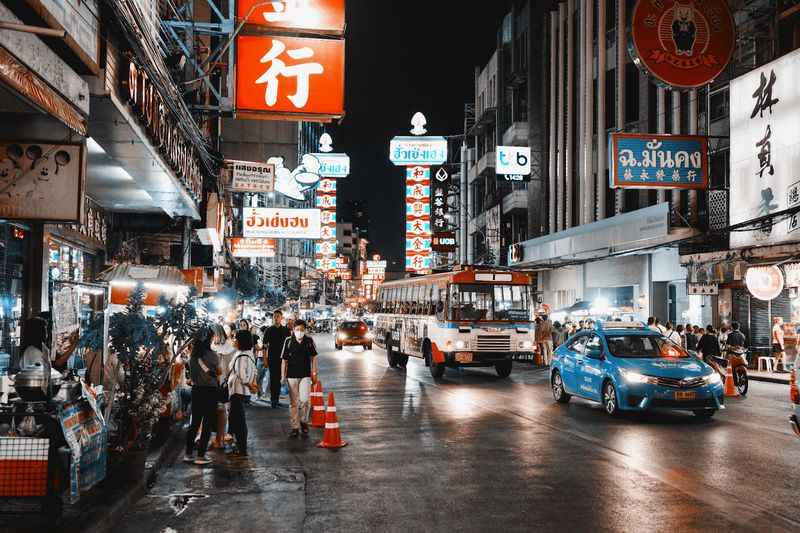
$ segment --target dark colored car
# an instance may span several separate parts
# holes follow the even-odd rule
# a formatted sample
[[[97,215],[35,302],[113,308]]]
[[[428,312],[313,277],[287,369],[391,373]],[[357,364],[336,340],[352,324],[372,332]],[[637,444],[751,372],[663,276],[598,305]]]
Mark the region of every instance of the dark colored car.
[[[366,350],[371,350],[374,336],[365,322],[358,320],[353,321],[344,321],[339,324],[336,331],[335,342],[336,349],[339,350],[344,346],[362,346]]]

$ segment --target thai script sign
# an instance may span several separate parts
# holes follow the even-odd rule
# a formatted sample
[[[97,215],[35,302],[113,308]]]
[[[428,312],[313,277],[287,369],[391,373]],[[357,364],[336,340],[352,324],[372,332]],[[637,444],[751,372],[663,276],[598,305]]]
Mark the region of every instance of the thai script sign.
[[[639,0],[634,8],[631,23],[631,41],[629,49],[635,64],[646,74],[650,75],[660,84],[677,88],[695,88],[708,84],[723,72],[730,60],[735,46],[735,24],[726,0],[706,0],[700,1],[682,0]]]
[[[332,178],[343,178],[348,176],[350,172],[350,159],[348,155],[343,153],[315,153],[311,154],[318,159],[320,163],[319,174],[322,176]]]
[[[431,226],[430,196],[431,172],[429,167],[415,166],[407,168],[406,187],[406,270],[411,272],[424,273],[431,269],[432,261],[431,239],[432,235]]]
[[[248,24],[265,27],[271,30],[298,31],[341,36],[344,32],[345,20],[345,0],[290,0],[276,1],[250,0],[237,0],[237,17],[246,18]]]
[[[338,118],[344,115],[344,65],[345,51],[344,40],[296,37],[240,36],[236,40],[236,103],[237,113],[252,118],[253,114],[264,113],[281,115],[287,118],[300,116]]]
[[[306,239],[317,239],[321,237],[320,211],[316,209],[264,208],[244,208],[243,213],[244,218],[243,237],[269,238]]]
[[[276,239],[260,238],[233,237],[228,239],[230,247],[231,253],[234,257],[245,258],[271,258],[276,256],[277,244]]]
[[[86,168],[86,148],[84,144],[56,144],[16,142],[0,142],[0,219],[18,219],[83,223],[84,187]]]
[[[708,143],[706,137],[700,136],[654,135],[615,133],[609,138],[610,176],[610,187],[619,188],[707,189],[708,184]]]
[[[243,161],[232,161],[225,162],[231,167],[231,184],[229,188],[230,192],[259,193],[268,193],[274,191],[275,179],[275,166],[271,164]]]
[[[730,224],[735,225],[800,207],[800,83],[800,49],[782,57],[732,81],[730,85]],[[800,240],[800,218],[796,211],[780,222],[766,218],[755,230],[730,232],[730,245],[735,248]]]
[[[397,166],[422,165],[440,165],[447,161],[448,148],[446,139],[442,137],[429,136],[429,137],[418,136],[416,137],[396,137],[391,140],[390,145],[390,161]]]

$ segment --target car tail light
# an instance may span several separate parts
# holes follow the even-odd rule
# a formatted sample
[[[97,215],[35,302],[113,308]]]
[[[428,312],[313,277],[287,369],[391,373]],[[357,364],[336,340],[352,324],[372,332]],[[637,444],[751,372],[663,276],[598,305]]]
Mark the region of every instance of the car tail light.
[[[790,378],[790,398],[792,403],[796,404],[800,404],[800,392],[798,388],[796,376],[796,369],[791,371]]]

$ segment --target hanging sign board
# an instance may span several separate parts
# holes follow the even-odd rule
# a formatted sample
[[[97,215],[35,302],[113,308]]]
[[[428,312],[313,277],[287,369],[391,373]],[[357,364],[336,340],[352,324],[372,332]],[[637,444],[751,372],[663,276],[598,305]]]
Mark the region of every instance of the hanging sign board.
[[[231,183],[228,189],[232,192],[255,193],[269,193],[274,191],[275,179],[275,166],[271,164],[243,161],[235,161],[231,160],[226,162],[231,170]]]
[[[686,89],[701,87],[711,82],[725,70],[731,58],[735,45],[735,25],[727,0],[682,1],[678,0],[638,0],[634,8],[631,21],[629,51],[634,63],[646,74],[663,86]]]
[[[703,136],[692,136],[612,133],[609,140],[610,188],[642,189],[649,188],[674,189],[706,189],[708,185],[708,139]]]
[[[244,224],[243,237],[297,239],[319,239],[321,235],[320,213],[318,209],[263,208],[262,208],[245,208],[243,212]]]
[[[276,256],[277,244],[276,239],[258,238],[234,237],[228,239],[232,256],[242,258],[271,258]]]
[[[439,232],[434,234],[432,238],[432,251],[440,253],[451,253],[456,251],[456,239],[455,232],[451,231]]]
[[[519,176],[520,178],[513,181],[528,181],[531,173],[531,151],[530,147],[501,146],[497,146],[496,151],[496,164],[495,171],[497,175],[506,176]]]
[[[311,154],[318,159],[320,163],[319,174],[324,177],[333,178],[343,178],[348,176],[350,172],[350,159],[348,155],[343,153],[315,153]]]
[[[719,285],[712,283],[693,283],[689,282],[691,283],[687,283],[687,295],[719,295]]]
[[[776,266],[761,266],[748,268],[745,278],[746,286],[749,292],[756,298],[763,301],[769,301],[778,297],[784,289],[784,277],[780,268]]]
[[[441,165],[447,161],[448,148],[446,139],[442,137],[430,136],[426,137],[422,136],[414,136],[402,137],[394,137],[390,142],[390,161],[397,166],[426,165]]]
[[[237,7],[238,19],[246,19],[247,23],[254,26],[262,27],[271,31],[301,32],[341,36],[344,32],[345,22],[345,0],[290,0],[276,1],[250,0],[237,0]]]

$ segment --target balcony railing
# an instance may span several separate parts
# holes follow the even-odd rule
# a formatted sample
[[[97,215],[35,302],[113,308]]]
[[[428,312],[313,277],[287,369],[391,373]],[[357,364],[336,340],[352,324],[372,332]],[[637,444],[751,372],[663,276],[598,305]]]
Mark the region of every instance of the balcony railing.
[[[495,168],[496,162],[496,155],[494,151],[486,152],[479,160],[477,166],[477,174],[480,176],[484,176],[489,172],[493,173]]]
[[[503,134],[503,144],[507,146],[523,146],[527,145],[529,134],[529,122],[513,122]]]

